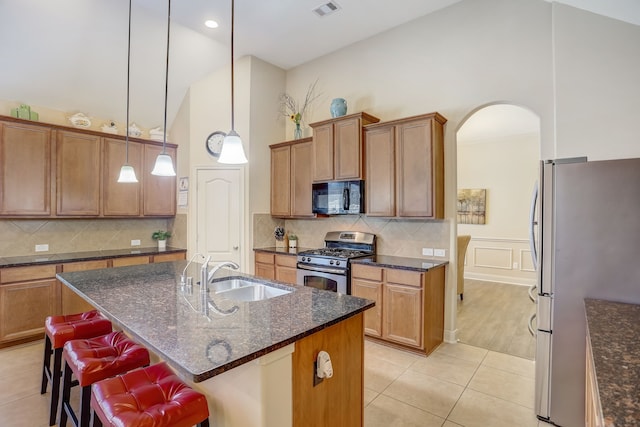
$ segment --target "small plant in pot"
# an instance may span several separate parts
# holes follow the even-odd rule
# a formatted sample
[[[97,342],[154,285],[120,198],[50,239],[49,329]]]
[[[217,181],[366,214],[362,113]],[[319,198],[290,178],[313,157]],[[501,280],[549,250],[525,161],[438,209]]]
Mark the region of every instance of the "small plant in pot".
[[[171,238],[171,234],[169,231],[159,230],[160,231],[155,231],[152,235],[152,239],[157,240],[158,242],[158,249],[161,250],[165,250],[166,248],[166,241],[170,236]]]
[[[290,233],[288,236],[288,245],[289,249],[295,251],[295,250],[297,247],[297,236],[294,234]]]

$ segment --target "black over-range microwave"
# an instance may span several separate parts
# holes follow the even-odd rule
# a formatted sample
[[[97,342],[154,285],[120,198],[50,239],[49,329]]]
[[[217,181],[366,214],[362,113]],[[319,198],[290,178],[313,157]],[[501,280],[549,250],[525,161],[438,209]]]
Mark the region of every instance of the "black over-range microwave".
[[[364,181],[360,180],[356,181],[344,181],[338,182],[316,183],[312,185],[312,207],[313,213],[330,215],[345,214],[355,214],[364,213]]]

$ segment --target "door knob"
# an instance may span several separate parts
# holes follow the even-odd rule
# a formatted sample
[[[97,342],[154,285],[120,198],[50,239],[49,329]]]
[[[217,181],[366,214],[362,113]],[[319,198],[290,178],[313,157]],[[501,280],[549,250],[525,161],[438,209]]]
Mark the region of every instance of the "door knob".
[[[234,251],[235,250],[238,250],[239,246],[233,246]]]

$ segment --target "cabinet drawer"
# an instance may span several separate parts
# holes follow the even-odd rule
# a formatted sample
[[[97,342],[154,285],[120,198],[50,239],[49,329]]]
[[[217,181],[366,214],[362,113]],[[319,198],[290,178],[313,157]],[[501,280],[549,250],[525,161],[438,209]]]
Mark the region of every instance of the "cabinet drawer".
[[[153,262],[155,263],[173,261],[181,260],[185,260],[186,258],[186,252],[175,252],[177,253],[160,254],[154,255],[153,258]]]
[[[94,261],[87,261],[70,263],[66,263],[62,265],[62,272],[70,272],[92,270],[97,269],[108,268],[108,260],[96,260]]]
[[[30,280],[47,279],[54,278],[56,274],[56,265],[44,265],[42,266],[14,267],[0,270],[0,278],[2,283],[10,283]]]
[[[360,264],[352,264],[352,277],[356,277],[376,281],[382,281],[383,274],[382,273],[384,268],[378,267],[365,266]]]
[[[274,262],[274,254],[272,253],[259,252],[255,252],[255,260],[256,262],[273,264]]]
[[[130,257],[114,258],[112,262],[113,267],[129,266],[134,265],[149,264],[149,256],[133,256],[135,257]]]
[[[423,273],[411,271],[395,269],[387,269],[386,272],[387,276],[386,278],[388,283],[394,283],[418,287],[422,287],[422,277]]]
[[[296,268],[297,266],[297,256],[281,255],[276,255],[275,258],[275,263],[280,266],[283,266]]]

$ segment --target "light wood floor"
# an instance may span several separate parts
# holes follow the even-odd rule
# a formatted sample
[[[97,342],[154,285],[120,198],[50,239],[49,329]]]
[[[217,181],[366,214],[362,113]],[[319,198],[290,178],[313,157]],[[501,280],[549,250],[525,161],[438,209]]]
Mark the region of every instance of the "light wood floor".
[[[533,360],[535,356],[535,339],[529,334],[527,325],[529,318],[535,311],[535,305],[527,296],[528,287],[524,286],[465,279],[464,301],[458,299],[457,312],[458,316],[457,321],[460,342],[498,352]]]

